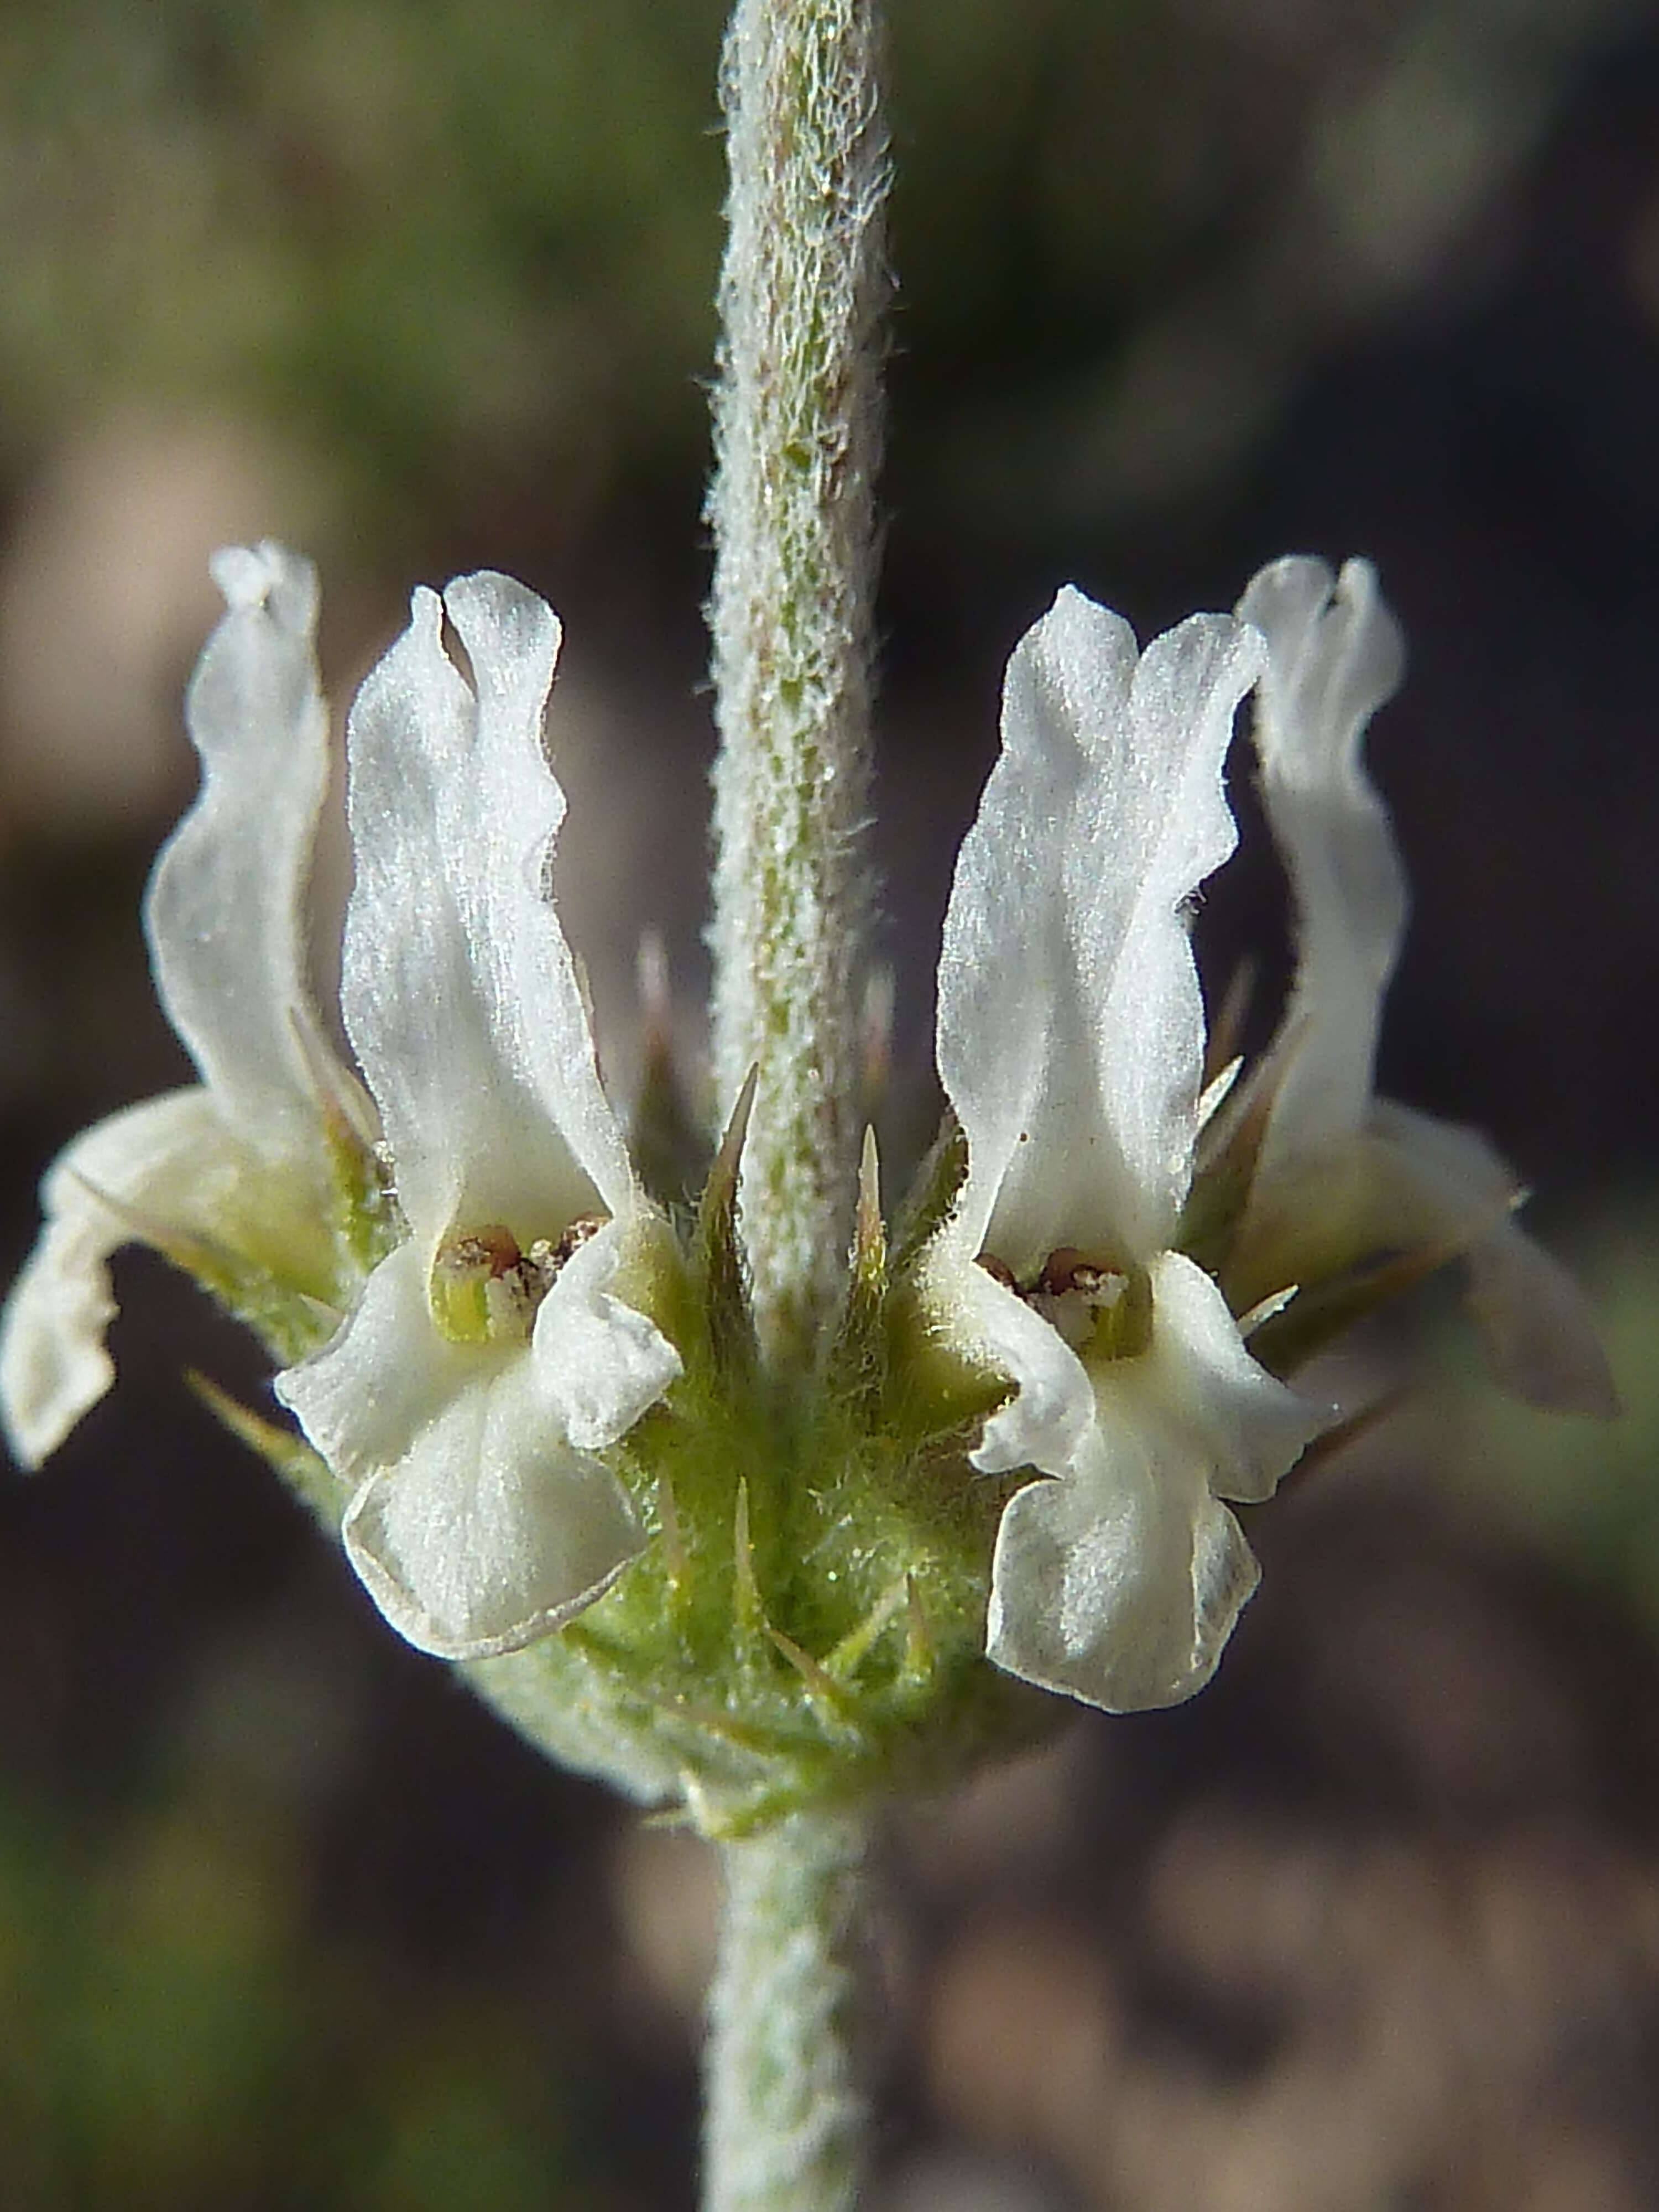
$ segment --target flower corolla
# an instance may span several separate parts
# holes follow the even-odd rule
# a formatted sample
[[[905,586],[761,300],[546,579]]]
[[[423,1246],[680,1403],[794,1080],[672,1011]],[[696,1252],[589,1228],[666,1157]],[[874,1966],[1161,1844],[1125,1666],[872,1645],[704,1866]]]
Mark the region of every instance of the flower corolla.
[[[1177,1245],[1200,1127],[1205,1018],[1188,923],[1194,897],[1237,839],[1221,778],[1236,708],[1263,665],[1261,639],[1235,618],[1196,616],[1139,653],[1127,623],[1069,589],[1016,649],[1006,676],[1000,753],[960,854],[945,928],[936,1021],[939,1076],[968,1141],[967,1181],[928,1260],[927,1295],[941,1328],[963,1352],[1009,1376],[1013,1395],[987,1420],[971,1461],[984,1474],[1036,1468],[1002,1514],[993,1563],[987,1651],[1007,1672],[1112,1711],[1168,1705],[1206,1680],[1257,1573],[1230,1501],[1262,1499],[1331,1416],[1255,1362],[1218,1285]]]
[[[145,911],[159,994],[202,1082],[112,1116],[72,1142],[46,1177],[44,1232],[11,1295],[0,1340],[0,1413],[19,1459],[37,1465],[109,1385],[110,1255],[126,1241],[149,1242],[197,1274],[258,1329],[282,1367],[276,1387],[325,1461],[352,1488],[343,1525],[348,1554],[388,1619],[413,1643],[452,1657],[501,1652],[547,1631],[597,1597],[644,1542],[635,1506],[602,1455],[660,1397],[680,1370],[677,1352],[621,1285],[656,1230],[601,1085],[580,981],[551,903],[549,870],[564,799],[543,757],[542,720],[561,638],[556,617],[532,592],[488,572],[415,594],[410,628],[365,682],[348,724],[348,795],[356,866],[343,961],[342,1016],[368,1094],[328,1047],[307,985],[302,897],[328,767],[327,721],[314,669],[315,584],[309,565],[270,544],[221,554],[214,570],[228,604],[191,685],[186,719],[204,765],[204,791],[156,864]],[[471,673],[445,650],[446,616]]]

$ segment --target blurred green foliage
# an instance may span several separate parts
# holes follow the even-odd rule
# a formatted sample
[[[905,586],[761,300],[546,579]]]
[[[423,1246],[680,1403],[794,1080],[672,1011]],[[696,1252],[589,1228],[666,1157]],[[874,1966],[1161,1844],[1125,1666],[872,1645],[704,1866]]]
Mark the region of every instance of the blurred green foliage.
[[[533,10],[519,0],[167,1],[149,8],[118,0],[25,1],[0,24],[0,219],[9,240],[9,280],[0,294],[0,422],[12,461],[61,419],[129,397],[248,410],[274,420],[373,501],[415,501],[452,471],[498,465],[526,438],[539,451],[629,422],[629,435],[649,441],[676,415],[682,434],[702,413],[690,380],[710,353],[721,154],[710,129],[718,6],[577,0]],[[629,405],[610,404],[619,377]]]
[[[526,503],[567,537],[616,494],[663,489],[689,508],[703,465],[723,172],[715,90],[722,0],[13,0],[0,16],[0,493],[59,432],[131,400],[261,426],[319,477],[356,546],[422,523],[490,526]],[[1006,537],[1225,466],[1260,429],[1297,365],[1407,291],[1540,127],[1583,49],[1623,15],[1625,0],[1423,0],[1310,9],[1237,0],[890,0],[896,266],[895,496]]]
[[[12,2212],[131,2212],[234,2204],[242,2212],[351,2206],[354,2212],[538,2212],[554,2202],[576,2211],[591,2198],[573,2174],[568,2120],[574,2075],[568,2055],[552,2062],[509,1991],[388,1974],[384,1963],[330,1947],[307,1928],[297,1836],[281,1823],[249,1820],[198,1781],[91,1833],[15,1801],[0,1811],[0,2201]]]
[[[1449,1457],[1453,1471],[1474,1491],[1482,1510],[1516,1526],[1573,1578],[1626,1613],[1659,1641],[1659,1224],[1648,1200],[1637,1200],[1602,1220],[1600,1237],[1589,1244],[1581,1276],[1590,1291],[1624,1412],[1614,1423],[1546,1419],[1495,1392],[1481,1376],[1471,1378],[1461,1435]]]
[[[8,281],[0,289],[0,468],[15,472],[58,427],[132,398],[264,421],[332,478],[357,532],[556,468],[579,500],[665,462],[702,470],[723,174],[714,88],[720,0],[14,0],[0,22],[0,225],[8,240]],[[921,349],[958,390],[1085,353],[1237,224],[1233,191],[1250,133],[1217,22],[1194,18],[1176,39],[1154,0],[896,0],[892,14],[901,357]]]

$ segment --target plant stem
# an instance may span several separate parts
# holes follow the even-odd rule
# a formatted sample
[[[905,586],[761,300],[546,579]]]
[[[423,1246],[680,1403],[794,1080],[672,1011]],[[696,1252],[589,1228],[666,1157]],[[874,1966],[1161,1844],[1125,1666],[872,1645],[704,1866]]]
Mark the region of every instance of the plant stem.
[[[857,1054],[855,991],[869,899],[861,849],[869,776],[870,623],[875,562],[873,482],[879,451],[879,315],[887,289],[880,216],[888,175],[878,100],[875,0],[737,0],[724,51],[723,98],[728,125],[728,240],[719,296],[723,332],[714,417],[716,469],[708,507],[716,550],[710,613],[720,753],[715,767],[713,1048],[723,1109],[757,1064],[760,1082],[744,1162],[742,1217],[762,1339],[774,1352],[800,1349],[832,1300],[844,1267],[855,1182]]]
[[[714,1057],[724,1110],[757,1066],[759,1080],[743,1160],[741,1220],[761,1340],[775,1360],[805,1355],[843,1279],[855,1188],[858,975],[869,901],[861,846],[869,779],[870,626],[875,562],[873,484],[879,446],[879,315],[886,289],[880,217],[888,173],[879,115],[876,0],[736,0],[722,62],[730,177],[710,519],[716,554],[709,611],[720,750],[714,773]],[[755,1838],[723,1845],[726,1895],[706,2059],[705,2212],[848,2212],[857,2199],[869,2126],[854,2055],[865,1826],[849,1815],[801,1813]]]
[[[705,2079],[703,2212],[849,2212],[857,2203],[867,2148],[868,2111],[857,2067],[855,2014],[867,1828],[854,1815],[799,1814],[753,1838],[722,1845],[725,1889],[719,1956],[710,2000]]]

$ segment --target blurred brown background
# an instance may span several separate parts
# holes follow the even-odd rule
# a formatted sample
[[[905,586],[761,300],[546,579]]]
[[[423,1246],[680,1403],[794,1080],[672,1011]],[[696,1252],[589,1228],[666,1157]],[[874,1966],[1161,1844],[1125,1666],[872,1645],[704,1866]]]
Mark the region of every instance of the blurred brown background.
[[[1288,548],[1373,555],[1412,639],[1413,676],[1372,746],[1417,890],[1383,1058],[1389,1091],[1488,1128],[1540,1189],[1534,1218],[1596,1286],[1630,1415],[1605,1433],[1498,1407],[1446,1298],[1417,1316],[1431,1383],[1400,1419],[1252,1521],[1267,1577],[1214,1689],[1177,1714],[1079,1724],[1046,1758],[898,1824],[886,1931],[884,2202],[915,2212],[1628,2212],[1659,2202],[1659,1285],[1651,1160],[1659,895],[1659,19],[1607,0],[893,0],[895,316],[879,787],[884,951],[898,972],[895,1121],[925,1116],[929,972],[952,854],[990,754],[1002,660],[1066,578],[1151,626],[1231,600],[1261,561]],[[149,994],[136,915],[146,867],[193,784],[177,702],[214,607],[204,556],[228,538],[286,535],[322,563],[325,674],[337,702],[391,637],[409,584],[489,562],[544,589],[568,624],[552,736],[572,803],[561,884],[623,1084],[635,1046],[629,975],[641,928],[665,932],[696,1057],[708,707],[702,688],[705,403],[722,170],[712,94],[720,8],[641,0],[9,0],[0,19],[0,1224],[6,1267],[27,1247],[38,1171],[74,1128],[183,1073]],[[0,2203],[12,2212],[630,2211],[690,2203],[696,2024],[712,1893],[702,1854],[537,1764],[436,1667],[398,1647],[269,1476],[219,1436],[179,1380],[186,1360],[255,1393],[248,1350],[161,1267],[124,1262],[119,1389],[41,1478],[6,1477],[0,1525]],[[1274,872],[1258,854],[1214,890],[1200,924],[1212,962],[1285,936]],[[321,969],[343,887],[337,838],[319,882]]]

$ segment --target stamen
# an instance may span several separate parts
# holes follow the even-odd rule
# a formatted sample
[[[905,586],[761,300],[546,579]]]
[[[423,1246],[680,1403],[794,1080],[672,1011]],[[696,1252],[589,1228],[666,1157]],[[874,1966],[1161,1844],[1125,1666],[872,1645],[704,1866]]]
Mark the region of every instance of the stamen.
[[[1114,1304],[1126,1279],[1125,1272],[1107,1261],[1093,1258],[1077,1248],[1057,1248],[1046,1261],[1035,1285],[1037,1292],[1060,1297],[1076,1291],[1092,1299]]]
[[[1145,1352],[1152,1339],[1152,1285],[1146,1271],[1072,1247],[1054,1248],[1030,1282],[1022,1285],[1005,1262],[988,1250],[977,1255],[976,1263],[1049,1323],[1073,1350],[1099,1358],[1128,1358]]]
[[[603,1216],[584,1216],[570,1223],[556,1239],[538,1239],[525,1251],[505,1224],[489,1224],[450,1236],[439,1247],[433,1266],[428,1298],[434,1324],[446,1339],[457,1343],[521,1342],[526,1340],[540,1304],[570,1255],[606,1224]]]

